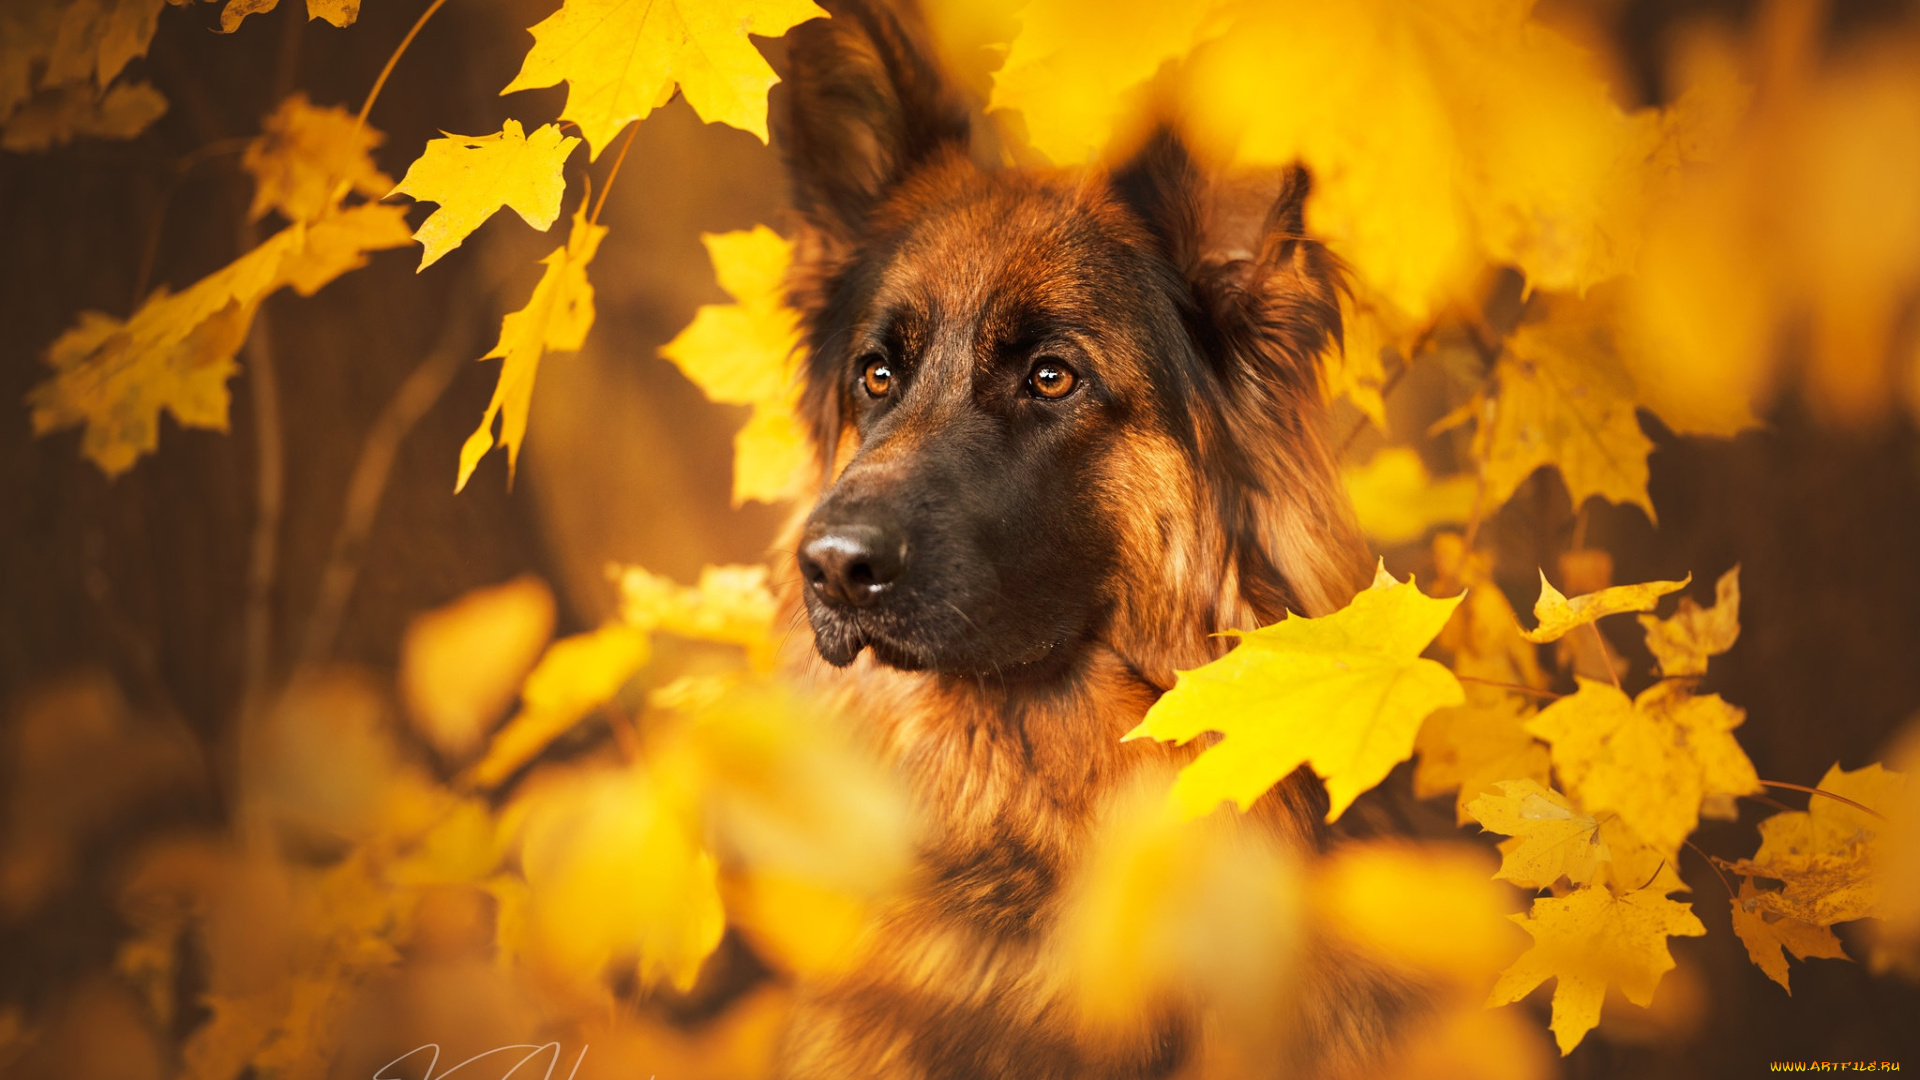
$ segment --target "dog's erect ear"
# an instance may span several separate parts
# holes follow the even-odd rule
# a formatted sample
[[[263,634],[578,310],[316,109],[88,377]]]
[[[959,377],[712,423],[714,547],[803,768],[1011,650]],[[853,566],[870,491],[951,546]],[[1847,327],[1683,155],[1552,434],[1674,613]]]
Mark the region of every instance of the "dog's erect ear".
[[[1191,278],[1199,268],[1204,240],[1202,233],[1202,207],[1204,180],[1177,134],[1163,126],[1153,132],[1139,150],[1111,172],[1111,183],[1117,197],[1137,214],[1182,275]]]
[[[925,37],[915,11],[891,8],[881,0],[822,0],[832,17],[801,24],[788,34],[791,71],[785,81],[785,102],[779,134],[792,183],[795,207],[810,224],[843,241],[857,237],[873,207],[914,167],[952,146],[966,147],[969,114],[944,83],[933,59],[923,49]]]

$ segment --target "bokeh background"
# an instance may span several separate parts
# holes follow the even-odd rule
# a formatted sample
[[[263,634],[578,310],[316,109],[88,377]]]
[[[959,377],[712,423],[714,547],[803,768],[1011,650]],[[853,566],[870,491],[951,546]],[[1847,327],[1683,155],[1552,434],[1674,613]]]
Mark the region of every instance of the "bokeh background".
[[[45,374],[38,356],[82,308],[124,313],[146,287],[192,282],[245,248],[250,187],[237,150],[286,91],[353,108],[422,4],[372,0],[347,31],[305,21],[294,3],[217,36],[212,6],[167,10],[144,68],[173,108],[142,138],[0,155],[0,395],[0,547],[0,717],[7,726],[0,843],[0,1072],[91,1077],[164,1075],[171,1032],[149,1030],[134,998],[109,975],[128,932],[113,890],[131,854],[160,834],[219,828],[233,812],[234,723],[245,702],[302,665],[344,665],[390,681],[410,619],[473,590],[531,573],[553,585],[561,633],[596,627],[618,602],[603,569],[618,560],[691,582],[704,564],[763,561],[786,509],[728,503],[732,435],[746,411],[712,404],[656,351],[705,303],[722,301],[699,234],[784,222],[785,194],[777,152],[734,128],[703,124],[677,99],[641,126],[601,221],[613,230],[592,269],[599,317],[584,350],[543,363],[526,447],[511,491],[501,454],[488,458],[463,494],[451,493],[457,451],[488,399],[497,365],[472,363],[530,289],[550,240],[504,214],[423,275],[410,251],[386,252],[309,300],[280,295],[265,306],[244,359],[271,357],[284,469],[270,574],[257,581],[262,401],[250,369],[234,381],[231,433],[163,429],[159,452],[113,482],[79,456],[72,432],[34,439],[21,399]],[[1614,553],[1616,581],[1712,576],[1739,563],[1746,600],[1740,645],[1716,665],[1709,686],[1749,711],[1740,735],[1761,776],[1811,784],[1831,765],[1876,761],[1920,708],[1920,444],[1911,411],[1834,418],[1790,386],[1772,400],[1765,428],[1725,441],[1675,437],[1647,413],[1657,531],[1635,510],[1590,503],[1585,542]],[[1673,942],[1681,965],[1643,1016],[1611,1004],[1608,1023],[1560,1067],[1570,1077],[1748,1077],[1777,1059],[1920,1061],[1920,991],[1849,962],[1798,965],[1791,999],[1746,961],[1705,864],[1684,867],[1709,936]],[[400,63],[371,120],[387,136],[375,159],[395,177],[435,134],[494,132],[505,118],[556,114],[562,90],[499,97],[547,4],[450,3]],[[690,993],[630,994],[622,1001],[652,1040],[621,1063],[627,1075],[748,1075],[767,1038],[757,987],[778,980],[730,940],[725,971]],[[1663,103],[1671,43],[1702,22],[1740,31],[1758,18],[1758,4],[1683,0],[1542,4],[1542,15],[1615,58],[1618,94],[1629,104]],[[1576,521],[1557,478],[1542,472],[1485,528],[1516,608],[1531,604],[1534,566],[1552,567]],[[1911,4],[1834,2],[1821,35],[1825,50],[1915,32]],[[369,1015],[459,1005],[511,1028],[508,998],[481,1009],[443,968],[447,984],[388,982],[368,991]],[[1396,426],[1425,424],[1448,390],[1416,373],[1388,401]],[[1743,854],[1757,810],[1740,823],[1707,823],[1695,840],[1711,852]],[[1425,571],[1422,547],[1387,551],[1390,567]],[[372,494],[350,492],[357,471],[374,480],[387,451],[391,467]],[[612,1050],[589,1058],[580,1075],[616,1074]],[[392,726],[403,753],[434,760],[402,724]],[[1413,826],[1452,828],[1444,805]]]

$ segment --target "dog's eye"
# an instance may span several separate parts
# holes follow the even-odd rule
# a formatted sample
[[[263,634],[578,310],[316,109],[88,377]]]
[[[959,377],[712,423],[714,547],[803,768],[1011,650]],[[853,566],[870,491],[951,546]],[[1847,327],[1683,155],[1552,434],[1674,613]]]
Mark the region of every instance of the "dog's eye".
[[[894,374],[888,361],[883,356],[871,355],[866,358],[862,379],[862,383],[867,393],[874,398],[886,397],[891,391]]]
[[[1060,399],[1072,392],[1079,382],[1075,373],[1063,363],[1049,358],[1036,363],[1028,376],[1027,385],[1034,395],[1047,399]]]

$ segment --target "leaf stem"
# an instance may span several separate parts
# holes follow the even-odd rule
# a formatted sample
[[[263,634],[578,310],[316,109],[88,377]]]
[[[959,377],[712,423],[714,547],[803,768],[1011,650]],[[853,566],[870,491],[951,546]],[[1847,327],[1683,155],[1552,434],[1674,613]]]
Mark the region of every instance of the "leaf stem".
[[[1508,682],[1456,674],[1455,678],[1460,681],[1495,687],[1517,693],[1552,699],[1559,699],[1567,696],[1561,693]]]
[[[401,57],[430,18],[439,10],[446,0],[434,0],[418,18],[390,56],[374,82],[356,118],[355,136],[364,125],[385,84]]]
[[[1842,803],[1866,813],[1882,821],[1886,820],[1884,815],[1873,809],[1851,799],[1822,789],[1786,782],[1763,780],[1758,781],[1764,786],[1797,791],[1824,797]]]
[[[602,190],[589,215],[588,224],[596,224],[619,171],[637,133],[639,122],[630,123],[625,139],[603,184]]]
[[[1600,661],[1606,668],[1615,689],[1624,692],[1620,678],[1608,655],[1608,646],[1598,630],[1597,623],[1590,622],[1585,625],[1591,633],[1599,651],[1598,656]]]
[[[1727,891],[1730,898],[1737,898],[1737,893],[1729,880],[1713,858],[1689,840],[1683,840],[1683,844],[1698,855],[1711,867],[1722,882]]]

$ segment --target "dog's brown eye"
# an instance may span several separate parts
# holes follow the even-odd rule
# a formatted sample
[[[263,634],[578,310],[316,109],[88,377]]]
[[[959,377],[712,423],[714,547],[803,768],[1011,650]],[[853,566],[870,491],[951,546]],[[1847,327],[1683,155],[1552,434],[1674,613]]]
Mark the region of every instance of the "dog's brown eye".
[[[865,390],[874,398],[884,397],[890,393],[892,387],[893,373],[889,362],[883,357],[874,356],[868,359],[865,365],[862,380]]]
[[[1037,396],[1048,399],[1062,399],[1075,388],[1078,380],[1074,372],[1063,363],[1052,360],[1043,360],[1035,364],[1027,380],[1029,388]]]

